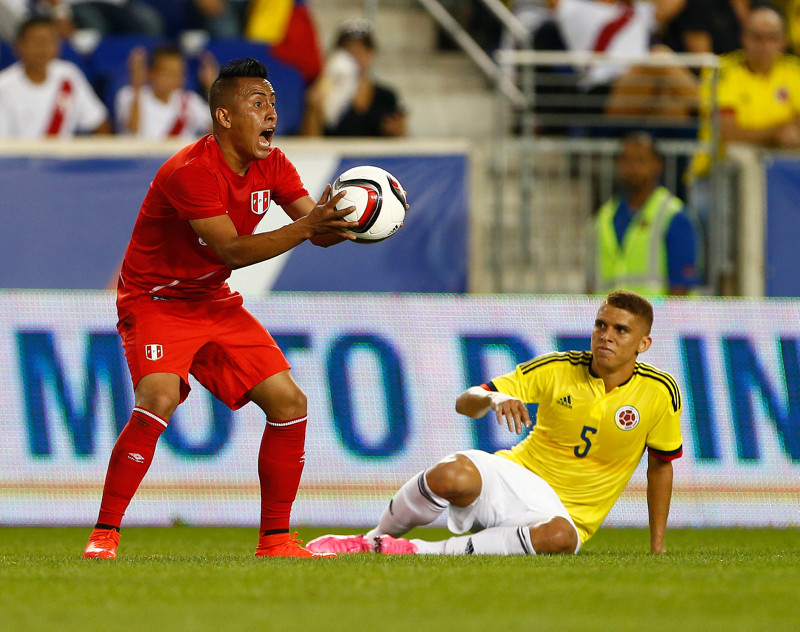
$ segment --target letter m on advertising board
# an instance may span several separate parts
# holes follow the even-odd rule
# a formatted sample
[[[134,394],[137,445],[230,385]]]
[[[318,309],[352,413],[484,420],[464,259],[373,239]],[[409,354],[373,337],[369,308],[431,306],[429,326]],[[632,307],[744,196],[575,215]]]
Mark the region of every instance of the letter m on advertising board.
[[[25,406],[27,431],[31,456],[46,457],[52,455],[51,433],[55,423],[62,422],[74,448],[75,456],[88,456],[94,453],[97,424],[97,410],[101,401],[109,397],[117,433],[127,424],[129,410],[129,385],[125,375],[121,349],[117,333],[95,332],[88,334],[82,370],[68,380],[51,331],[17,331],[16,336]],[[82,384],[81,392],[73,393],[67,383]]]

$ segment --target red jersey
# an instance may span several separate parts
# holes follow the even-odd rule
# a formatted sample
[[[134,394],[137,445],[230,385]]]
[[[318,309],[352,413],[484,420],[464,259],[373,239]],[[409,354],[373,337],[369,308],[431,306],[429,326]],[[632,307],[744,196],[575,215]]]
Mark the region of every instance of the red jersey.
[[[227,287],[225,282],[231,271],[200,238],[188,221],[228,214],[240,235],[251,235],[272,201],[282,206],[308,195],[295,168],[280,150],[273,148],[266,159],[253,161],[246,175],[240,176],[229,167],[214,136],[208,135],[184,148],[166,161],[158,171],[142,204],[122,266],[118,287],[118,295],[128,297],[143,294],[180,298],[194,298],[215,293]]]

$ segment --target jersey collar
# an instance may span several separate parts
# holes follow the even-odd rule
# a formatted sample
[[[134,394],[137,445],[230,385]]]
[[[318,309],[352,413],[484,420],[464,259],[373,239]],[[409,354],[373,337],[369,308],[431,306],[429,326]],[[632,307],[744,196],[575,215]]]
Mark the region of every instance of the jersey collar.
[[[593,354],[590,351],[589,356],[590,361],[587,368],[590,376],[596,379],[601,379],[599,375],[598,376],[592,367]],[[634,375],[635,371],[625,381],[619,384],[616,388],[622,387],[623,386],[630,382]]]

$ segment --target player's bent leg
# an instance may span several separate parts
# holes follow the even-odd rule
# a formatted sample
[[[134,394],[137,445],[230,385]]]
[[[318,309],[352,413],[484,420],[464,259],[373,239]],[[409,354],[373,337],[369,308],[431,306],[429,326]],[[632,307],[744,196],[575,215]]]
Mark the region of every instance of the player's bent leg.
[[[258,456],[258,469],[261,491],[261,514],[258,545],[256,552],[256,557],[319,557],[320,555],[305,548],[288,532],[291,509],[297,493],[304,465],[304,447],[307,418],[307,403],[306,396],[295,382],[290,372],[286,370],[267,378],[247,393],[248,397],[262,409],[266,416],[266,424]]]
[[[471,505],[457,505],[453,502],[450,507],[449,526],[459,534],[475,528],[482,529],[471,535],[458,536],[435,542],[414,539],[409,541],[410,546],[390,540],[380,547],[382,552],[390,554],[404,553],[460,555],[473,554],[509,555],[547,553],[574,553],[579,547],[579,536],[560,500],[548,485],[533,473],[510,461],[479,451],[470,451],[456,456],[469,459],[480,475],[481,487],[473,489],[471,494],[462,493],[469,490],[470,470],[458,469],[456,457],[446,459],[428,473],[428,481],[433,489],[449,496],[452,501],[465,503],[472,500]],[[465,476],[467,481],[459,480],[459,476]]]
[[[387,535],[375,537],[375,552],[391,555],[406,554],[461,555],[532,555],[536,553],[531,543],[529,527],[498,526],[485,529],[474,534],[452,537],[439,541],[396,538]]]
[[[115,559],[120,537],[119,531],[123,517],[133,497],[151,464],[159,437],[167,425],[169,417],[177,406],[180,398],[180,379],[176,374],[158,373],[142,377],[135,390],[135,406],[130,419],[120,434],[111,453],[97,522],[82,556],[90,558]]]
[[[450,504],[460,507],[466,507],[473,503],[479,496],[482,488],[481,474],[471,459],[462,454],[453,454],[443,459],[426,472],[426,482],[431,492],[444,499]]]
[[[445,540],[433,542],[416,539],[408,540],[379,535],[376,539],[376,551],[385,554],[415,554],[470,555],[474,554],[495,555],[574,554],[577,550],[579,541],[577,532],[571,523],[563,517],[557,516],[546,521],[529,526],[501,526],[491,527],[470,535],[452,537]]]
[[[405,539],[397,537],[416,527],[431,523],[451,504],[467,507],[479,497],[482,485],[480,473],[470,459],[460,454],[452,454],[432,467],[418,474],[404,484],[393,497],[379,519],[378,525],[364,536],[323,536],[309,543],[311,550],[326,550],[344,553],[369,551],[390,554],[406,554],[416,552],[417,547]]]
[[[372,543],[375,550],[379,547],[374,537],[381,535],[399,536],[413,528],[431,523],[451,504],[458,506],[468,506],[479,497],[482,485],[480,473],[470,459],[460,454],[454,454],[443,459],[438,463],[409,480],[394,496],[382,514],[377,527],[367,534],[367,539]]]
[[[574,526],[565,518],[558,515],[548,520],[529,527],[531,545],[537,554],[574,554],[578,551],[579,537]]]
[[[461,506],[469,506],[480,494],[482,483],[480,473],[470,459],[461,454],[452,454],[432,467],[415,475],[398,490],[382,513],[377,526],[365,535],[325,535],[309,542],[308,548],[314,551],[327,551],[341,553],[375,552],[389,554],[406,554],[416,552],[416,547],[407,540],[398,537],[413,528],[431,523],[452,503]]]

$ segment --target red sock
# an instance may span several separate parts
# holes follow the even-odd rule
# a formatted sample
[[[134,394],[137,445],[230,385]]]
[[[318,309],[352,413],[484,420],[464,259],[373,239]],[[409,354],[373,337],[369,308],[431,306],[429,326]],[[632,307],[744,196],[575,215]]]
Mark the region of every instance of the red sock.
[[[297,493],[304,465],[304,447],[307,416],[291,420],[281,421],[268,419],[262,440],[258,460],[258,468],[261,490],[261,516],[260,529],[262,533],[288,533],[291,509]]]
[[[108,527],[119,527],[127,507],[151,464],[158,439],[168,423],[149,411],[135,407],[129,421],[121,432],[111,453],[98,520],[98,524]]]

